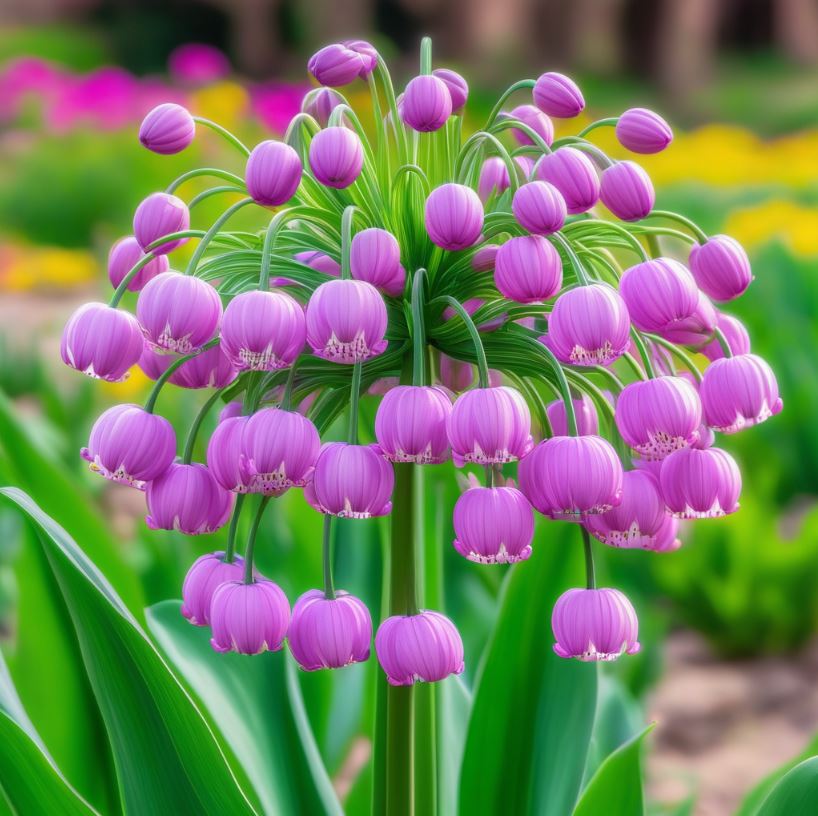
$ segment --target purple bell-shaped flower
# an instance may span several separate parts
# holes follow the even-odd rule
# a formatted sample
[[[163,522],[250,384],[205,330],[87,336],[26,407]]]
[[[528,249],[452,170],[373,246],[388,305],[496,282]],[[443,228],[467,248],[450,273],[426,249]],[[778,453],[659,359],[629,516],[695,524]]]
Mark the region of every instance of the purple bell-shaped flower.
[[[428,196],[425,207],[425,228],[432,242],[444,249],[452,251],[464,249],[473,245],[478,241],[483,227],[484,213],[481,201],[476,192],[467,186],[448,182],[436,188]]]
[[[210,612],[210,623],[212,632],[211,645],[218,652],[233,652],[250,655],[281,650],[290,620],[290,607],[284,592],[273,582],[264,578],[259,578],[248,584],[241,581],[229,581],[220,585],[213,594]]]
[[[660,477],[661,491],[666,504],[671,513],[679,518],[710,518],[722,516],[735,512],[739,506],[738,501],[742,484],[740,471],[735,461],[726,451],[716,448],[699,449],[688,447],[674,452],[662,462]]]
[[[191,144],[195,136],[196,126],[193,118],[187,109],[180,105],[173,103],[165,103],[159,105],[148,112],[141,124],[139,131],[139,140],[144,147],[158,154],[168,155],[179,153]]]
[[[200,556],[190,567],[185,577],[182,588],[182,601],[181,613],[192,624],[198,626],[208,626],[210,622],[210,610],[213,594],[220,585],[229,581],[240,581],[244,571],[244,559],[237,555],[231,562],[225,561],[225,551],[218,551]]]
[[[134,236],[127,236],[116,242],[111,248],[108,258],[108,274],[112,287],[117,288],[127,274],[145,254]],[[128,291],[140,291],[148,281],[169,269],[169,261],[165,255],[159,255],[140,269],[127,285]]]
[[[375,434],[384,457],[390,462],[412,462],[418,464],[437,464],[447,460],[450,454],[447,432],[447,421],[452,411],[451,399],[441,387],[399,385],[387,391],[378,407],[375,419]]]
[[[151,244],[168,235],[190,229],[190,215],[187,205],[177,196],[166,193],[157,192],[150,195],[139,204],[134,214],[133,227],[134,234],[141,248],[146,251]],[[155,255],[166,254],[186,242],[187,237],[168,241],[151,250]]]

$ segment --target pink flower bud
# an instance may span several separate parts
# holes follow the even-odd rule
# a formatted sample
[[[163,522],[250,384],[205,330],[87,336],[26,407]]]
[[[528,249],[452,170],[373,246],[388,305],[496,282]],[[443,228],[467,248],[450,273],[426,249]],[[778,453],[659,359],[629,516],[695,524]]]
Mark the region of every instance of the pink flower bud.
[[[371,65],[371,59],[340,43],[336,43],[324,47],[314,54],[308,62],[308,70],[320,84],[332,87],[339,87],[349,84],[367,72]]]
[[[537,107],[547,115],[559,118],[572,118],[578,115],[585,107],[585,101],[579,88],[568,76],[555,72],[546,72],[539,77],[533,90],[533,100]]]
[[[191,115],[183,106],[172,103],[164,103],[152,109],[145,117],[140,127],[139,134],[139,140],[144,147],[156,153],[166,155],[179,153],[191,144],[195,136],[196,125]]]
[[[302,102],[301,111],[310,115],[317,121],[322,128],[326,128],[328,124],[331,113],[338,105],[343,104],[343,97],[335,91],[329,88],[322,87],[312,90],[306,94]]]
[[[300,183],[303,169],[298,153],[289,145],[275,140],[267,140],[258,144],[252,151],[246,162],[245,176],[248,192],[256,203],[266,206],[278,206],[290,200],[295,193]]]
[[[744,249],[735,239],[725,235],[717,235],[709,238],[706,243],[694,246],[691,250],[689,258],[691,270],[700,288],[716,301],[728,301],[739,297],[749,286],[753,278],[750,262]]]
[[[497,253],[494,277],[495,283],[502,296],[521,303],[533,303],[547,300],[559,291],[562,285],[562,263],[558,252],[548,240],[539,235],[513,237],[501,246]]]
[[[735,512],[739,506],[738,501],[742,484],[740,471],[734,459],[726,451],[716,448],[701,449],[686,447],[674,452],[663,461],[660,472],[661,493],[669,510],[677,518],[710,518],[722,516]]]
[[[260,577],[252,583],[246,584],[240,581],[229,581],[220,585],[213,594],[210,613],[212,633],[211,644],[215,651],[253,655],[268,651],[277,651],[282,648],[290,620],[290,608],[286,597],[281,589],[273,582]]]
[[[375,420],[375,434],[383,454],[389,462],[413,462],[417,464],[437,464],[447,460],[450,454],[447,432],[447,421],[452,409],[451,399],[441,387],[399,385],[386,392],[378,408]]]
[[[521,185],[515,194],[512,203],[512,210],[517,221],[527,230],[532,233],[542,235],[548,235],[558,231],[563,227],[567,213],[566,203],[556,187],[545,181],[534,181]]]
[[[108,274],[112,287],[117,288],[127,274],[145,255],[135,237],[129,236],[121,239],[112,246],[108,258]],[[140,291],[148,281],[169,269],[169,261],[165,255],[159,255],[140,269],[127,285],[128,291]]]
[[[444,249],[452,251],[464,249],[473,245],[478,241],[483,227],[484,214],[482,205],[476,192],[465,185],[448,183],[435,188],[427,199],[425,207],[425,228],[432,242]]]
[[[430,132],[438,130],[444,126],[452,112],[452,100],[446,83],[434,75],[422,75],[414,78],[407,85],[404,94],[402,116],[404,122],[413,129],[420,132]]]
[[[696,347],[706,343],[713,335],[717,321],[717,313],[711,302],[704,293],[699,292],[697,306],[693,313],[690,317],[677,321],[658,333],[664,338],[679,345],[686,345]]]
[[[309,148],[309,163],[315,178],[323,185],[337,189],[343,189],[353,184],[360,175],[363,165],[363,148],[359,135],[346,127],[327,127],[314,135]]]
[[[250,469],[245,452],[245,435],[249,417],[239,415],[229,416],[220,420],[209,441],[206,458],[209,471],[217,482],[226,490],[239,493],[249,492],[253,474]]]
[[[598,202],[600,194],[600,182],[597,170],[592,161],[583,152],[571,147],[562,147],[552,153],[541,157],[538,166],[538,175],[541,180],[548,182],[558,189],[565,201],[568,214],[576,214],[588,211]]]
[[[350,270],[353,278],[368,282],[377,288],[382,289],[390,296],[397,297],[403,293],[406,276],[405,270],[400,262],[400,247],[395,237],[388,231],[378,228],[369,228],[355,234],[350,245]]]
[[[633,108],[626,111],[620,116],[615,128],[616,136],[622,146],[634,153],[645,154],[652,154],[660,152],[666,148],[673,140],[673,134],[669,125],[661,116],[650,110],[643,108]]]
[[[601,175],[600,197],[603,204],[615,215],[623,221],[638,221],[647,216],[655,205],[655,192],[649,176],[641,166],[631,161],[620,161],[604,170]]]
[[[452,104],[452,114],[457,115],[461,115],[468,99],[469,91],[469,87],[464,77],[451,69],[439,68],[432,71],[433,76],[443,81],[449,92]]]
[[[534,105],[525,104],[515,107],[508,116],[518,120],[538,134],[545,143],[550,147],[554,139],[554,127],[549,117]],[[536,144],[529,134],[518,128],[513,128],[512,132],[515,139],[520,145],[531,145]]]
[[[341,273],[341,267],[339,262],[324,253],[316,251],[304,251],[295,254],[293,259],[317,271],[333,277],[340,277]]]
[[[187,205],[177,196],[164,193],[153,193],[143,200],[136,209],[133,222],[134,235],[141,248],[146,251],[151,244],[168,235],[190,229],[190,215]],[[183,238],[165,242],[151,250],[155,255],[166,254],[185,243],[188,239]]]
[[[192,624],[198,626],[208,626],[210,622],[210,608],[213,594],[220,585],[229,581],[240,581],[244,571],[244,559],[237,555],[231,563],[224,560],[225,555],[223,551],[203,554],[192,564],[185,577],[182,589],[182,602],[181,613]]]
[[[674,329],[679,322],[688,320],[695,312],[699,304],[699,293],[694,279],[689,270],[682,264],[670,258],[657,258],[632,266],[624,272],[620,281],[620,292],[626,304],[633,323],[640,331],[653,332],[663,332]]]
[[[593,402],[587,395],[583,394],[580,398],[572,400],[579,435],[591,435],[595,436],[599,434],[599,420],[596,408]],[[568,436],[569,432],[564,400],[558,399],[547,404],[546,411],[554,436]]]
[[[733,316],[719,311],[716,326],[723,334],[733,355],[737,356],[749,354],[751,350],[751,344],[749,334],[744,325]],[[700,349],[700,353],[712,361],[723,358],[724,352],[718,339],[714,338]]]

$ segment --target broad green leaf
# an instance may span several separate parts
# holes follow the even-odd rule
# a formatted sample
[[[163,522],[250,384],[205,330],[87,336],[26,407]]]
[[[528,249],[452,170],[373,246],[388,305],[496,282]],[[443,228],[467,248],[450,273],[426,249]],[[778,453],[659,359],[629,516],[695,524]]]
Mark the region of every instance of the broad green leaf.
[[[0,492],[16,504],[40,528],[41,541],[74,623],[88,675],[108,731],[125,811],[134,814],[197,814],[208,813],[251,814],[255,812],[234,777],[212,731],[195,704],[110,585],[75,542],[25,494],[16,488],[1,488]]]
[[[437,706],[436,713],[437,735],[437,791],[438,813],[443,814],[457,814],[458,790],[461,764],[466,740],[466,734],[471,706],[471,694],[460,677],[450,677],[435,685]]]
[[[477,679],[460,779],[459,812],[464,816],[474,813],[535,813],[539,816],[564,816],[574,807],[581,784],[596,709],[597,671],[595,665],[561,659],[553,653],[550,620],[553,604],[561,593],[582,579],[580,535],[574,526],[551,524],[539,530],[549,534],[536,537],[532,558],[511,568],[501,596],[499,615]]]
[[[758,811],[758,816],[799,816],[818,813],[818,757],[812,757],[798,765],[787,773],[772,789]]]
[[[321,760],[306,716],[293,662],[287,653],[267,653],[255,656],[215,653],[209,643],[210,630],[193,626],[181,616],[179,601],[166,601],[147,609],[148,626],[167,658],[206,706],[215,723],[244,769],[266,814],[340,814],[341,810]]]
[[[591,779],[573,812],[573,816],[598,816],[603,813],[607,816],[641,816],[644,812],[644,802],[641,760],[642,741],[654,726],[650,725],[640,734],[619,747],[605,759]]]

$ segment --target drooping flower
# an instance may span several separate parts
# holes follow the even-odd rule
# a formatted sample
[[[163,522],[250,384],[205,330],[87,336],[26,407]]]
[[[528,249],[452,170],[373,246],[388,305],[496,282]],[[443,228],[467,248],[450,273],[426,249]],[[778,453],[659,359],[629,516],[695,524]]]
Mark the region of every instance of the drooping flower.
[[[400,262],[400,247],[395,237],[386,230],[378,228],[369,228],[356,233],[353,237],[350,248],[350,271],[353,278],[369,282],[377,288],[382,289],[391,296],[396,297],[403,293],[407,273]]]
[[[734,512],[739,508],[738,501],[742,485],[740,471],[735,461],[726,451],[716,448],[699,449],[688,447],[674,452],[663,461],[660,473],[661,492],[669,510],[678,518],[707,518],[723,516]]]
[[[181,613],[192,624],[198,626],[208,626],[210,622],[210,610],[213,594],[220,585],[229,581],[237,581],[242,578],[244,570],[244,559],[240,556],[235,556],[231,562],[226,561],[224,550],[205,554],[196,559],[187,572],[182,587],[182,602]]]
[[[328,255],[324,253],[316,251],[303,251],[295,254],[293,259],[315,270],[334,277],[340,277],[341,273],[341,268],[340,263]]]
[[[287,202],[293,197],[300,183],[303,169],[299,155],[289,144],[274,140],[267,140],[258,144],[252,151],[246,162],[245,179],[249,195],[259,204],[266,206],[278,206]]]
[[[734,316],[719,312],[717,316],[716,327],[723,333],[731,352],[734,356],[750,354],[751,350],[751,344],[749,334],[745,326]],[[718,339],[714,338],[700,349],[700,353],[712,361],[723,358],[724,352]]]
[[[676,328],[680,321],[686,321],[695,313],[699,303],[699,293],[694,278],[683,264],[670,258],[655,258],[635,265],[625,270],[620,281],[620,293],[626,304],[632,321],[638,329],[648,332],[664,332]]]
[[[440,68],[433,70],[432,74],[444,82],[449,92],[451,99],[453,115],[461,115],[468,99],[469,91],[469,87],[467,82],[463,76],[453,70],[445,68]]]
[[[508,169],[502,158],[495,156],[490,156],[483,163],[478,181],[477,189],[481,201],[486,202],[491,195],[499,195],[509,188],[510,184]],[[528,156],[516,156],[513,160],[520,169],[527,180],[534,166],[534,161]]]
[[[549,117],[534,105],[525,104],[515,107],[509,114],[513,119],[517,119],[532,130],[550,147],[554,139],[554,127]],[[512,132],[516,141],[522,145],[531,145],[535,143],[529,134],[518,128],[513,128]]]
[[[331,113],[338,105],[343,104],[343,97],[338,93],[330,88],[323,87],[311,90],[305,96],[302,102],[301,110],[310,115],[317,121],[322,128],[326,128],[328,124]]]
[[[673,140],[673,133],[667,122],[660,116],[651,110],[643,108],[633,108],[626,111],[619,117],[615,129],[617,139],[624,147],[632,152],[642,154],[652,154],[660,152],[666,148]]]
[[[347,188],[357,180],[363,167],[363,147],[359,136],[353,131],[341,126],[324,128],[316,134],[310,143],[308,158],[314,176],[323,185],[337,189]]]
[[[480,199],[475,191],[462,184],[448,183],[435,188],[428,197],[425,206],[425,228],[432,242],[444,249],[452,251],[466,248],[475,244],[479,238],[483,226],[484,212]]]
[[[190,226],[190,215],[187,205],[179,197],[166,193],[158,192],[150,195],[139,204],[134,214],[133,225],[134,236],[143,250],[148,251],[149,246],[163,237],[178,232],[188,230]],[[166,254],[188,241],[186,237],[163,242],[151,250],[156,255]]]
[[[533,303],[548,300],[561,289],[563,279],[561,259],[558,252],[550,242],[540,235],[514,236],[499,248],[496,257],[494,276],[495,284],[503,296],[521,303]]]
[[[155,153],[167,155],[179,153],[191,144],[195,136],[196,127],[193,118],[186,108],[174,103],[163,103],[152,109],[145,117],[139,129],[139,140],[143,146]]]
[[[228,581],[220,585],[213,594],[210,612],[210,623],[212,631],[211,644],[215,651],[253,655],[268,651],[277,651],[282,648],[290,620],[290,608],[285,594],[276,584],[266,578],[259,578],[248,584],[239,581]]]
[[[476,272],[485,272],[494,271],[496,263],[496,257],[500,247],[496,244],[484,244],[481,248],[476,251],[472,257],[471,264],[472,270]]]
[[[512,208],[515,217],[520,224],[531,233],[541,235],[549,235],[560,230],[564,224],[567,213],[567,207],[565,201],[557,188],[546,181],[532,181],[520,186],[513,197]]]
[[[568,77],[558,72],[546,72],[539,77],[533,90],[533,100],[537,107],[547,115],[558,118],[572,118],[580,114],[586,105],[583,96],[577,85]]]
[[[412,462],[418,464],[437,464],[449,459],[450,453],[447,432],[447,421],[452,409],[451,399],[441,387],[399,385],[390,389],[384,396],[378,408],[375,419],[375,434],[383,454],[389,462]]]
[[[655,205],[655,192],[649,176],[641,166],[631,161],[620,161],[605,169],[601,175],[600,198],[603,204],[615,215],[622,220],[629,222],[641,220],[647,216]]]
[[[405,123],[414,130],[421,132],[433,132],[444,126],[452,112],[452,99],[446,83],[441,79],[433,75],[421,75],[415,77],[407,84],[403,99],[402,118]]]
[[[200,353],[180,366],[169,378],[169,382],[183,388],[194,389],[214,388],[221,389],[233,382],[238,375],[237,369],[223,351],[220,343]],[[173,356],[156,354],[147,344],[144,354],[151,354],[155,357],[173,363]],[[168,367],[166,361],[163,368]],[[142,357],[139,364],[142,365]]]
[[[220,420],[208,443],[206,460],[209,471],[218,483],[226,490],[239,493],[248,492],[251,484],[252,474],[246,457],[244,438],[250,417],[238,415],[226,417]]]
[[[666,512],[661,525],[655,536],[653,543],[647,549],[656,552],[672,552],[677,550],[682,546],[682,542],[678,537],[679,523],[679,519]]]
[[[307,66],[309,71],[322,86],[339,87],[349,84],[361,76],[371,66],[371,60],[355,50],[340,43],[335,43],[322,48],[311,57]]]
[[[696,309],[690,317],[675,322],[658,333],[665,339],[677,344],[697,347],[705,343],[712,337],[718,320],[717,313],[711,302],[704,293],[699,292]]]
[[[735,239],[725,235],[716,235],[711,237],[702,245],[697,244],[691,249],[689,259],[691,270],[698,285],[705,293],[717,301],[728,301],[739,297],[749,286],[753,278],[750,262],[744,249]]]
[[[592,399],[583,393],[580,398],[572,399],[577,426],[578,435],[599,435],[599,420],[597,411]],[[559,399],[549,403],[546,407],[547,414],[554,436],[568,436],[569,432],[564,400]]]
[[[379,57],[378,53],[374,46],[367,41],[360,39],[348,39],[342,41],[342,45],[358,53],[362,58],[363,64],[359,74],[360,79],[365,79],[375,70]]]
[[[538,163],[538,177],[556,187],[564,199],[569,214],[578,214],[590,210],[600,198],[600,181],[598,173],[592,161],[582,152],[572,147],[565,146],[543,156]]]
[[[136,238],[132,236],[122,238],[112,245],[108,258],[108,274],[112,287],[117,288],[127,274],[145,255]],[[159,255],[140,269],[127,285],[128,291],[140,291],[148,281],[169,270],[169,261],[165,255]]]

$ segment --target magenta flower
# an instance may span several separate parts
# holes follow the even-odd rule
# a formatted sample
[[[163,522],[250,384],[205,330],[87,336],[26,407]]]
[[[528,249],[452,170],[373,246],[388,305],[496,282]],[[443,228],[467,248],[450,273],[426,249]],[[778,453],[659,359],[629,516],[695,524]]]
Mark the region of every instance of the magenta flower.
[[[751,354],[751,344],[749,334],[745,326],[734,316],[719,312],[717,316],[716,327],[723,333],[731,352],[734,356]],[[714,338],[700,349],[700,353],[712,361],[723,358],[724,353],[718,339]]]
[[[734,459],[725,451],[717,448],[699,449],[688,447],[674,452],[663,461],[660,473],[661,491],[669,511],[678,518],[709,518],[722,516],[735,512],[739,506],[738,501],[742,484],[740,471]]]
[[[252,151],[246,162],[245,178],[249,195],[259,204],[266,206],[278,206],[290,200],[295,193],[301,180],[303,168],[298,154],[290,145],[274,140],[267,140],[258,144]]]
[[[655,203],[655,192],[649,176],[641,166],[631,161],[620,161],[604,170],[601,175],[600,198],[603,204],[615,215],[622,220],[628,222],[641,220],[651,212]]]
[[[194,389],[214,388],[221,389],[233,382],[238,375],[238,371],[219,344],[203,351],[181,365],[169,378],[170,382],[183,388]],[[146,353],[173,362],[173,358],[168,355],[158,355],[146,344]],[[169,363],[165,363],[163,370],[167,367]]]
[[[685,321],[693,316],[699,305],[699,293],[694,278],[684,265],[670,258],[656,258],[638,264],[626,270],[620,279],[620,293],[626,304],[632,321],[638,329],[648,332],[664,332],[676,328],[681,321]]]
[[[483,163],[478,181],[478,194],[482,202],[486,202],[492,194],[499,195],[509,188],[510,184],[508,169],[503,159],[497,156],[490,156]],[[527,179],[534,166],[533,160],[526,156],[517,156],[513,160],[521,169]]]
[[[545,181],[533,181],[522,185],[515,193],[512,203],[512,210],[517,221],[527,230],[532,233],[542,235],[548,235],[560,230],[564,224],[567,213],[566,203],[557,188]]]
[[[375,645],[377,656],[390,684],[394,686],[410,686],[417,682],[437,682],[452,674],[461,674],[464,669],[464,651],[461,637],[453,623],[442,614],[432,611],[422,611],[415,615],[390,617],[383,621],[376,634]]]
[[[472,384],[474,380],[473,366],[466,362],[453,358],[441,353],[439,359],[439,369],[438,373],[440,382],[442,386],[454,394],[466,391]]]
[[[724,433],[734,433],[762,422],[781,411],[783,407],[774,373],[766,361],[753,353],[716,360],[709,365],[705,372],[701,386],[701,400],[703,405],[706,425]]]
[[[568,77],[558,72],[546,72],[539,77],[533,90],[533,100],[537,107],[546,114],[558,118],[572,118],[578,115],[585,107],[585,102],[579,87]]]
[[[61,340],[61,358],[65,364],[93,378],[114,382],[120,382],[127,378],[131,367],[137,363],[142,353],[143,343],[141,328],[132,314],[101,303],[92,302],[81,305],[69,318],[64,328]]]
[[[214,479],[226,490],[239,493],[249,492],[253,476],[245,454],[245,436],[249,417],[241,416],[239,407],[239,414],[222,418],[210,438],[207,450],[207,466]]]
[[[363,148],[359,135],[345,127],[338,126],[325,128],[317,133],[310,143],[308,159],[314,176],[323,185],[337,189],[343,189],[353,184],[360,175],[363,165]]]
[[[579,435],[590,435],[595,436],[599,434],[599,420],[596,408],[591,398],[583,393],[580,398],[572,400]],[[546,411],[554,436],[565,436],[569,435],[565,404],[563,400],[559,399],[547,404]]]
[[[433,75],[421,75],[415,77],[407,84],[403,97],[402,119],[412,129],[421,132],[433,132],[444,126],[452,112],[452,99],[446,83],[441,79]]]
[[[331,113],[338,105],[343,104],[343,97],[338,93],[330,88],[321,87],[323,88],[313,89],[306,94],[302,102],[301,110],[314,118],[322,128],[326,128],[328,124]]]
[[[584,153],[572,147],[562,147],[550,154],[543,155],[538,164],[538,177],[542,180],[550,183],[559,191],[565,201],[568,214],[576,214],[588,211],[596,204],[600,196],[600,179],[595,165]]]
[[[469,87],[467,82],[463,76],[453,70],[444,68],[439,68],[432,71],[433,76],[444,82],[450,95],[452,106],[452,114],[457,115],[461,115],[468,99],[469,91]]]
[[[375,69],[377,65],[379,56],[377,51],[372,44],[367,41],[358,39],[343,40],[342,45],[352,50],[360,55],[362,59],[362,67],[359,74],[360,79],[366,79]]]
[[[225,551],[218,551],[200,556],[191,566],[185,577],[182,588],[182,602],[181,613],[192,624],[198,626],[208,626],[210,622],[210,609],[213,594],[220,585],[229,581],[240,581],[244,571],[244,559],[237,555],[232,562],[225,561]]]
[[[753,278],[750,262],[744,249],[735,239],[725,235],[717,235],[709,238],[705,244],[694,245],[690,252],[689,260],[692,273],[699,287],[708,295],[717,301],[728,301],[739,297],[749,286]]]
[[[653,544],[646,548],[654,552],[672,552],[678,550],[682,545],[682,541],[678,538],[679,520],[665,511],[662,523],[654,538]]]
[[[145,411],[140,405],[124,404],[107,409],[95,422],[90,433],[88,446],[81,449],[80,454],[90,465],[90,469],[107,479],[141,489],[149,482],[161,476],[170,466],[174,459],[176,451],[176,441],[173,427],[165,418]]]
[[[471,266],[472,270],[476,272],[493,272],[496,264],[496,257],[500,247],[496,244],[485,244],[472,255]]]
[[[378,408],[375,419],[375,434],[384,456],[389,462],[412,462],[418,464],[438,464],[449,459],[450,453],[447,431],[447,421],[452,411],[452,404],[448,395],[442,388],[436,387],[397,385],[385,394]]]
[[[624,112],[619,118],[615,128],[616,136],[621,145],[632,152],[642,154],[652,154],[660,152],[666,148],[673,140],[673,134],[669,125],[661,116],[650,110],[643,108],[633,108]]]
[[[696,347],[708,342],[713,335],[718,320],[717,313],[711,302],[704,293],[699,292],[696,309],[690,317],[675,322],[660,332],[661,336],[670,341],[679,345],[686,345]]]
[[[188,354],[200,348],[212,339],[217,332],[222,318],[222,304],[220,296],[213,286],[198,278],[169,271],[149,281],[140,293],[136,309],[137,317],[147,339],[156,348]]]
[[[266,578],[259,578],[248,584],[238,581],[229,581],[220,585],[213,594],[210,612],[210,623],[212,631],[211,645],[216,652],[234,652],[251,655],[269,651],[277,651],[282,648],[290,620],[290,608],[285,594],[276,584]]]
[[[425,207],[425,228],[433,243],[444,249],[452,251],[464,249],[473,245],[478,241],[483,227],[484,213],[480,199],[476,192],[467,186],[453,183],[446,183],[433,190],[427,199]]]
[[[336,43],[324,47],[314,54],[310,59],[307,66],[309,71],[322,86],[339,87],[349,84],[366,72],[371,69],[371,59],[343,44]]]
[[[378,228],[369,228],[355,234],[350,245],[350,270],[353,278],[368,282],[377,288],[382,289],[390,296],[397,297],[403,293],[406,275],[405,270],[400,262],[400,247],[395,237],[388,231]]]
[[[540,235],[512,237],[497,251],[494,275],[495,284],[503,296],[520,303],[534,303],[548,300],[559,291],[562,285],[562,263],[558,252],[550,242]]]
[[[294,255],[295,260],[317,271],[333,277],[340,277],[341,273],[341,267],[339,262],[324,253],[316,251],[302,251]]]
[[[518,120],[533,130],[549,147],[554,141],[554,127],[549,117],[534,105],[525,104],[516,107],[510,111],[509,116]],[[513,128],[512,132],[515,139],[520,145],[533,145],[534,141],[528,134],[518,128]]]
[[[552,629],[556,642],[553,649],[557,655],[564,658],[576,658],[582,661],[609,661],[617,659],[621,654],[636,654],[641,647],[638,641],[638,621],[634,608],[624,594],[614,588],[595,589],[571,589],[562,594],[555,604],[552,616]]]
[[[196,127],[193,118],[186,108],[174,103],[164,103],[152,109],[145,117],[140,127],[139,134],[139,140],[144,147],[156,153],[167,155],[179,153],[191,144],[195,136]]]
[[[165,193],[153,193],[143,200],[136,209],[133,222],[134,235],[142,249],[147,251],[148,246],[167,235],[190,229],[190,215],[187,205],[177,196]],[[186,242],[188,238],[182,238],[162,243],[151,251],[157,255],[166,254]]]
[[[217,81],[228,75],[230,71],[230,62],[224,53],[216,47],[201,43],[186,43],[175,48],[171,53],[168,59],[168,66],[172,77],[180,83],[199,86],[209,84]]]
[[[117,288],[126,275],[145,254],[134,236],[127,236],[117,241],[111,248],[108,258],[108,274],[112,287]],[[148,281],[169,269],[169,261],[165,255],[160,255],[140,269],[127,285],[128,291],[140,291]]]
[[[369,659],[372,636],[372,624],[369,612],[362,601],[346,592],[339,590],[332,599],[326,598],[323,591],[317,589],[308,591],[298,598],[293,608],[288,634],[288,641],[291,652],[303,670],[310,671],[327,668],[340,668]]]

